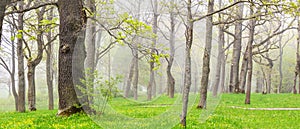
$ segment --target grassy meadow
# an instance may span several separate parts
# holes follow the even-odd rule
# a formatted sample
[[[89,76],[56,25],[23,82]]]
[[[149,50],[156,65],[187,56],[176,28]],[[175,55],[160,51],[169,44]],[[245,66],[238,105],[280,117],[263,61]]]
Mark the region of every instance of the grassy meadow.
[[[132,100],[128,100],[121,97],[113,99],[106,108],[105,113],[101,115],[91,116],[83,114],[76,114],[70,117],[56,117],[57,110],[50,111],[41,109],[35,112],[18,113],[11,111],[4,111],[3,106],[0,115],[0,129],[29,129],[34,128],[39,129],[43,129],[47,128],[52,129],[82,129],[105,128],[171,128],[178,129],[182,128],[178,123],[180,119],[181,100],[179,95],[177,98],[171,99],[166,96],[161,96],[150,102],[137,102]],[[199,99],[191,100],[190,108],[187,119],[187,128],[195,129],[214,128],[222,128],[226,129],[231,128],[235,129],[236,128],[271,129],[298,129],[300,126],[300,110],[249,110],[246,108],[300,108],[300,95],[288,94],[271,94],[267,95],[257,94],[252,94],[251,103],[250,105],[244,105],[244,94],[223,94],[218,99],[210,97],[208,100],[207,110],[200,110],[196,109],[196,105]],[[198,96],[193,96],[190,98],[198,98]]]

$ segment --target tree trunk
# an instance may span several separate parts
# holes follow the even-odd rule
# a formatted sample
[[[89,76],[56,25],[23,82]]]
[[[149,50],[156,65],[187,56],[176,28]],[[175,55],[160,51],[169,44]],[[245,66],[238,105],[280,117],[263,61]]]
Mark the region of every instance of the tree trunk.
[[[156,36],[155,38],[152,39],[153,44],[152,45],[151,51],[150,68],[150,78],[149,83],[147,89],[147,100],[151,100],[153,95],[154,97],[156,93],[156,88],[154,83],[155,81],[155,73],[154,69],[155,65],[154,58],[155,58],[154,56],[156,51],[155,51],[157,40]],[[153,34],[157,35],[158,21],[158,15],[159,17],[158,10],[158,1],[156,0],[154,0],[153,9],[153,24],[152,26],[153,30]]]
[[[29,111],[36,111],[36,102],[35,87],[35,67],[34,65],[30,63],[30,65],[28,62],[28,71],[27,75],[28,85],[28,107]]]
[[[2,27],[5,15],[6,6],[10,3],[10,0],[1,0],[0,3],[0,47],[1,45],[2,40],[1,42],[2,37]]]
[[[23,46],[23,42],[22,38],[18,38],[17,41],[17,47],[18,65],[18,99],[18,111],[21,112],[25,112],[25,80],[24,67],[24,63]],[[18,16],[18,30],[23,30],[23,25],[24,21],[23,19],[24,13],[20,13]],[[20,2],[19,9],[22,10],[23,8],[23,2]],[[23,32],[19,32],[17,33],[21,33]]]
[[[134,57],[134,67],[135,65],[134,69],[134,73],[135,77],[134,75],[133,86],[133,91],[134,99],[137,100],[138,98],[138,87],[139,71],[139,62],[138,55],[139,57],[138,50],[137,43],[135,43],[135,47],[133,51],[134,55],[133,53]]]
[[[235,25],[235,36],[233,48],[233,52],[232,59],[230,79],[229,92],[233,92],[238,93],[239,89],[238,81],[239,77],[239,65],[241,50],[242,32],[242,21],[240,20],[238,20]],[[241,19],[243,16],[243,8],[244,4],[242,3],[240,3],[237,8],[237,19]]]
[[[182,104],[182,111],[180,120],[180,124],[185,127],[186,125],[186,120],[188,105],[189,95],[191,83],[191,48],[193,40],[193,23],[192,18],[193,20],[191,9],[192,4],[191,0],[188,0],[187,3],[187,19],[185,37],[186,35],[186,40],[185,57],[185,69],[184,80],[184,84]]]
[[[277,90],[278,95],[280,93],[281,93],[282,86],[283,80],[282,64],[283,62],[283,49],[284,49],[282,45],[282,37],[284,36],[280,35],[279,38],[279,48],[280,52],[279,59],[279,76],[280,74],[279,79],[279,84]],[[284,24],[282,21],[281,24]]]
[[[294,90],[294,94],[298,93],[297,92],[296,85],[296,78],[298,74],[299,78],[299,81],[298,79],[299,87],[299,94],[300,92],[300,74],[299,76],[300,72],[300,56],[299,52],[300,46],[300,19],[298,15],[297,17],[297,21],[298,25],[297,32],[298,30],[297,45],[297,50],[296,57],[297,55],[296,63],[297,61],[296,66],[295,77]]]
[[[59,59],[58,64],[59,62],[58,92],[59,98],[59,110],[57,115],[62,116],[68,116],[75,113],[79,112],[83,109],[78,107],[80,104],[76,94],[74,81],[79,79],[81,73],[75,73],[80,75],[73,75],[73,70],[79,70],[73,68],[72,60],[76,42],[81,31],[86,21],[86,16],[83,7],[82,1],[78,0],[72,0],[66,1],[62,0],[58,0],[58,4],[60,17],[60,34],[64,34],[60,36]],[[83,44],[83,42],[76,43],[79,45]],[[81,72],[80,70],[75,72]]]
[[[172,74],[172,72],[171,72],[174,60],[175,50],[175,14],[174,12],[170,12],[170,23],[171,27],[170,32],[170,38],[169,42],[170,52],[170,56],[168,61],[167,70],[167,74],[168,90],[168,94],[170,98],[174,98],[175,88],[175,80]]]
[[[87,54],[85,62],[85,70],[87,70],[86,76],[90,76],[88,78],[92,79],[90,81],[94,82],[95,63],[96,49],[96,28],[95,22],[91,19],[87,19],[86,37],[85,43],[86,47],[86,54]],[[95,0],[88,0],[87,3],[88,8],[89,8],[92,13],[96,13],[96,11]],[[94,85],[92,85],[86,90],[91,90],[90,93],[94,93]],[[89,104],[93,103],[93,96],[89,95],[87,95],[89,98]],[[96,18],[96,15],[93,15],[93,18]]]
[[[213,89],[213,96],[215,96],[216,97],[218,93],[218,90],[220,86],[220,82],[221,74],[222,64],[224,59],[222,59],[223,57],[224,49],[223,51],[225,41],[224,37],[224,33],[223,28],[224,30],[224,25],[219,25],[218,27],[219,31],[218,40],[218,52],[217,61],[216,72],[215,83]],[[222,0],[219,0],[219,6],[221,9],[222,4]],[[222,19],[221,14],[219,14],[219,20],[221,21]]]
[[[134,64],[135,58],[136,57],[133,57],[131,63],[130,62],[130,67],[128,77],[126,86],[124,92],[124,97],[128,98],[129,96],[129,94],[131,87],[132,80],[134,72],[135,64],[134,66],[135,62]]]
[[[37,33],[37,41],[38,51],[37,56],[38,57],[34,58],[30,56],[29,55],[29,59],[27,59],[27,63],[28,71],[27,75],[28,83],[28,107],[29,111],[34,111],[36,110],[36,106],[35,81],[35,70],[36,66],[40,63],[43,57],[43,52],[44,48],[43,47],[44,43],[43,38],[43,33],[41,23],[44,18],[43,18],[45,11],[45,7],[44,7],[39,11],[37,12],[38,20],[38,26],[37,31],[38,29],[39,33]]]
[[[52,46],[53,46],[51,42],[47,47],[46,50],[47,57],[46,58],[46,76],[48,92],[48,108],[49,110],[53,110],[54,109],[54,105],[53,90],[53,75],[52,64],[53,66],[52,60],[53,56],[52,58]],[[48,20],[52,20],[53,16],[53,9],[51,9],[49,14],[48,16]],[[47,37],[47,41],[50,42],[52,37],[52,33],[53,32],[49,31]]]
[[[245,86],[247,77],[248,67],[249,66],[248,61],[249,57],[248,59],[248,55],[247,50],[249,49],[248,47],[250,46],[247,46],[246,51],[244,54],[244,55],[241,68],[240,77],[239,83],[240,91],[238,92],[243,93],[245,93]]]
[[[208,86],[209,77],[210,69],[210,62],[211,50],[212,40],[213,18],[212,16],[208,16],[206,22],[206,40],[204,52],[203,61],[202,71],[201,86],[200,101],[197,107],[197,108],[206,109],[207,92]],[[214,0],[209,0],[208,3],[208,10],[207,14],[209,14],[213,12],[214,4]]]
[[[255,25],[255,19],[251,19],[250,22],[250,26],[249,39],[247,47],[247,65],[248,63],[247,71],[248,75],[247,80],[247,88],[246,95],[245,104],[250,104],[251,89],[252,77],[252,65],[253,67],[252,61],[253,63],[252,58],[252,47],[253,47],[252,45],[254,41]],[[250,15],[252,16],[254,14],[253,11],[254,8],[252,4],[250,6]]]

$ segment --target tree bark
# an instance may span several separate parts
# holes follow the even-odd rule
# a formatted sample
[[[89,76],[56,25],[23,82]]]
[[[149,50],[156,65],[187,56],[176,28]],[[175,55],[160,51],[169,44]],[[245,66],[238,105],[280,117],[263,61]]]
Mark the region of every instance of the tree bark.
[[[250,26],[249,39],[247,47],[247,66],[248,64],[247,71],[248,75],[247,80],[247,88],[246,95],[245,104],[250,104],[251,91],[252,75],[252,65],[253,67],[252,61],[253,63],[252,58],[252,50],[253,46],[252,45],[254,41],[255,25],[255,19],[251,19],[250,22]],[[254,8],[252,4],[250,6],[250,15],[252,16],[254,14],[253,11]]]
[[[155,65],[154,59],[155,51],[157,40],[156,36],[155,38],[152,39],[152,44],[151,53],[150,57],[151,55],[150,64],[150,76],[149,83],[147,89],[147,100],[151,100],[153,96],[156,96],[156,87],[154,83],[155,83],[155,73],[154,69]],[[158,15],[159,17],[158,10],[158,1],[156,0],[154,0],[153,9],[153,23],[152,27],[153,31],[153,34],[157,35],[158,21]]]
[[[200,101],[197,107],[197,108],[206,109],[206,105],[207,95],[208,85],[210,69],[210,58],[211,54],[212,36],[212,32],[213,26],[212,21],[213,23],[213,18],[212,16],[208,16],[206,22],[206,40],[204,52],[203,61],[202,71],[201,86]],[[214,4],[214,0],[209,0],[208,3],[208,14],[213,12]]]
[[[137,48],[137,43],[135,43],[135,47],[133,51],[134,55],[133,53],[134,57],[134,67],[135,65],[134,70],[134,74],[133,87],[133,91],[134,99],[137,100],[138,98],[138,89],[139,73],[139,61],[138,56],[139,56]]]
[[[24,67],[24,63],[23,46],[23,42],[22,38],[18,38],[17,41],[17,47],[18,65],[18,99],[18,111],[21,112],[25,112],[25,82]],[[20,13],[18,16],[18,30],[23,30],[23,25],[24,21],[23,19],[24,13]],[[24,3],[22,2],[20,2],[19,9],[22,10],[23,8]],[[23,32],[18,32],[21,33]]]
[[[242,32],[242,21],[237,21],[235,25],[235,36],[233,48],[233,52],[232,59],[230,79],[229,92],[233,92],[238,93],[239,91],[238,78],[239,80],[239,65],[241,50]],[[237,19],[241,19],[243,16],[243,8],[244,4],[242,3],[240,3],[237,8]]]
[[[54,109],[54,105],[53,90],[53,75],[52,64],[53,66],[52,59],[53,59],[52,54],[52,46],[53,46],[51,42],[47,47],[46,50],[47,57],[46,58],[46,76],[48,92],[48,108],[49,110],[53,110]],[[53,32],[49,31],[47,36],[47,40],[49,43],[52,39],[52,33]],[[52,20],[53,16],[53,9],[51,9],[49,14],[48,16],[48,20]]]
[[[78,99],[76,95],[75,86],[74,82],[78,79],[78,75],[74,75],[72,70],[76,70],[76,68],[73,68],[72,60],[74,55],[73,54],[75,49],[75,45],[79,35],[83,28],[86,21],[86,17],[85,13],[83,9],[83,2],[79,0],[72,0],[66,1],[62,0],[58,0],[59,13],[60,17],[60,34],[64,34],[60,36],[59,59],[58,64],[59,62],[58,92],[59,98],[59,110],[57,115],[62,116],[68,116],[75,113],[79,112],[83,109],[78,107],[80,104]],[[84,43],[82,42],[78,42],[78,46]],[[75,71],[80,72],[82,71]],[[80,74],[82,73],[75,73]]]
[[[175,88],[175,80],[172,74],[172,72],[171,72],[174,60],[175,52],[175,13],[171,11],[170,14],[170,23],[171,27],[170,32],[170,38],[169,42],[170,52],[170,56],[168,61],[167,70],[167,74],[168,90],[168,94],[170,98],[174,98]]]
[[[130,62],[130,67],[127,81],[126,86],[124,92],[124,97],[128,98],[129,97],[129,93],[131,88],[132,79],[133,79],[135,64],[134,66],[135,57],[133,57],[131,63]]]
[[[37,41],[38,51],[37,56],[38,57],[34,58],[30,56],[29,57],[27,60],[28,74],[27,72],[28,86],[28,107],[29,111],[35,111],[36,109],[36,103],[35,78],[35,70],[36,66],[40,63],[43,57],[43,52],[44,48],[43,47],[44,43],[43,38],[43,32],[42,28],[41,23],[44,18],[43,18],[45,11],[45,7],[44,7],[39,11],[37,12],[38,20],[38,24],[37,31],[38,29],[37,36]]]
[[[220,86],[221,73],[222,65],[224,59],[222,59],[223,57],[224,51],[223,47],[224,48],[225,39],[224,38],[224,33],[223,28],[224,30],[224,25],[219,25],[218,27],[219,31],[218,40],[218,52],[217,61],[216,72],[215,83],[213,89],[213,96],[215,96],[216,97],[218,93],[218,90]],[[222,4],[222,0],[219,0],[219,6],[221,9]],[[219,20],[221,21],[222,19],[221,14],[219,14]]]
[[[85,43],[86,47],[86,54],[87,54],[85,62],[85,68],[87,71],[86,76],[90,76],[87,78],[90,78],[93,83],[94,81],[95,64],[96,50],[96,26],[94,21],[91,20],[93,19],[87,19],[86,37]],[[95,13],[96,13],[96,11],[95,0],[88,0],[87,3],[88,9],[89,7],[90,12]],[[89,104],[93,103],[93,96],[89,95],[88,96],[89,100]],[[91,90],[90,93],[93,93],[94,91],[94,86],[93,84],[90,88],[89,86],[87,90]],[[96,16],[97,15],[93,14],[93,18],[96,18]]]
[[[247,46],[246,51],[244,54],[241,68],[239,83],[240,90],[238,91],[241,93],[245,93],[245,86],[247,77],[248,67],[248,58],[249,60],[248,55],[249,53],[247,52],[249,48],[248,47],[250,46]]]
[[[2,27],[5,15],[6,6],[10,3],[10,0],[1,0],[0,3],[0,47],[1,45],[2,40],[1,42],[2,37]]]
[[[191,5],[192,4],[191,0],[188,0],[187,3],[187,11],[186,30],[185,34],[186,38],[185,59],[185,69],[184,80],[184,84],[182,104],[182,111],[180,120],[180,124],[185,127],[186,125],[186,119],[188,104],[189,95],[191,83],[191,48],[193,40],[193,19],[191,9],[192,8]]]

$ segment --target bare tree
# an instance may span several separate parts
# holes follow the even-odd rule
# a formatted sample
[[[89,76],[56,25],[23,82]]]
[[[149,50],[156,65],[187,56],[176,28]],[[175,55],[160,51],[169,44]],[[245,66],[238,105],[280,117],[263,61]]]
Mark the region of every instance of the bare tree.
[[[210,69],[210,58],[211,54],[212,36],[213,22],[213,18],[212,16],[208,16],[206,20],[206,36],[205,47],[203,57],[202,75],[201,82],[201,91],[200,95],[201,95],[199,104],[198,104],[197,108],[205,109],[206,108],[207,94],[208,85]],[[209,0],[208,3],[208,11],[207,13],[209,14],[213,12],[214,12],[214,0]]]

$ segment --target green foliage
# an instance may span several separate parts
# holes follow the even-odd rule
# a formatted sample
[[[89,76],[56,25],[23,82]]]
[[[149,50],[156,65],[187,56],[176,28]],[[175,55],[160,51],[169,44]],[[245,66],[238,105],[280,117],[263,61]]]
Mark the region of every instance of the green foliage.
[[[81,92],[83,95],[78,97],[83,97],[88,96],[89,100],[93,100],[95,102],[90,103],[90,105],[93,109],[102,113],[105,111],[106,105],[108,101],[112,100],[113,97],[119,92],[117,88],[117,86],[121,81],[122,77],[120,76],[112,77],[107,80],[106,80],[102,77],[99,76],[97,71],[92,72],[90,71],[92,70],[88,69],[85,71],[86,75],[85,79],[81,79],[81,83],[85,86],[85,88],[79,85],[77,85],[77,87]]]

